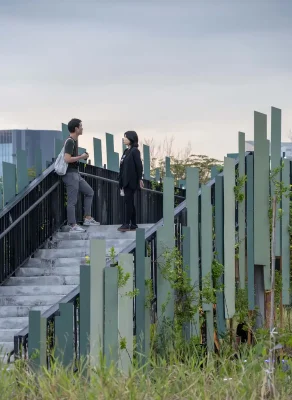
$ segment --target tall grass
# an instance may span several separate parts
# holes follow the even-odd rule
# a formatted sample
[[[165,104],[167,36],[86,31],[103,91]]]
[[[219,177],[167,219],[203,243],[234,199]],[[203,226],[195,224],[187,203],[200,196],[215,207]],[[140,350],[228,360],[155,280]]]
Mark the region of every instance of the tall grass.
[[[16,362],[10,371],[5,366],[1,369],[0,386],[0,400],[10,400],[59,399],[64,400],[99,399],[136,400],[160,399],[170,400],[179,399],[248,399],[246,400],[271,398],[268,393],[266,385],[265,358],[267,358],[265,353],[260,354],[259,348],[250,348],[242,346],[238,357],[234,357],[234,353],[229,349],[222,349],[222,355],[209,355],[203,359],[197,357],[193,354],[185,357],[183,364],[174,353],[168,362],[161,358],[151,362],[144,368],[133,367],[127,376],[121,374],[113,364],[110,368],[105,368],[104,364],[98,368],[89,368],[75,372],[71,369],[65,369],[56,361],[49,370],[42,368],[37,373],[33,372],[24,361]],[[276,368],[275,375],[276,399],[292,399],[291,369],[285,372],[280,364]],[[289,360],[288,364],[291,368],[292,364]]]

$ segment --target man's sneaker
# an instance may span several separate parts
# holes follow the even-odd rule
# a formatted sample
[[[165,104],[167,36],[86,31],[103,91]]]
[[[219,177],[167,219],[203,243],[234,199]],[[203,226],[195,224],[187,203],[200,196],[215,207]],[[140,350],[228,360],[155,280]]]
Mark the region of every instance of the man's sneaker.
[[[134,224],[131,224],[130,226],[130,230],[132,231],[136,231],[134,230],[138,229],[138,225]]]
[[[123,224],[122,226],[118,228],[118,231],[123,232],[130,231],[130,225],[128,224]]]
[[[92,218],[85,218],[83,224],[83,226],[99,226],[100,224],[100,223],[96,221],[91,217]]]
[[[73,232],[80,233],[86,232],[81,226],[77,225],[72,225],[74,226],[70,226],[70,228],[69,232]]]

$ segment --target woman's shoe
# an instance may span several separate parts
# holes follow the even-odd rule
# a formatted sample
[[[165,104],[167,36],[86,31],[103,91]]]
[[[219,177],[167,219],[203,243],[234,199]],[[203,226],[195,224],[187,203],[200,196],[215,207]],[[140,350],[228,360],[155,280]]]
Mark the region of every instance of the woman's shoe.
[[[118,231],[123,232],[130,231],[130,225],[128,224],[123,224],[122,226],[118,228]]]
[[[131,224],[130,226],[130,230],[132,231],[136,231],[134,230],[138,229],[138,225],[134,224]]]

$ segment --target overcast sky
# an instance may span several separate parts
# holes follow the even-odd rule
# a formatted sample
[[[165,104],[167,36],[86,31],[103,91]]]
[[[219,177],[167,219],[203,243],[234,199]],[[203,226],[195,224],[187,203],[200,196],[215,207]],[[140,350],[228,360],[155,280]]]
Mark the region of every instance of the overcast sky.
[[[159,141],[174,135],[178,148],[190,141],[194,152],[222,159],[227,152],[237,152],[237,131],[245,131],[247,139],[253,139],[253,110],[270,114],[270,106],[282,108],[283,123],[282,138],[287,140],[292,125],[292,0],[214,0],[138,0],[134,1],[116,0],[0,0],[0,128],[60,129],[62,121],[66,123],[74,116],[83,119],[84,135],[81,144],[91,151],[92,136],[103,138],[105,132],[113,133],[120,152],[120,138],[123,132],[130,129],[136,130],[140,137],[155,138]]]

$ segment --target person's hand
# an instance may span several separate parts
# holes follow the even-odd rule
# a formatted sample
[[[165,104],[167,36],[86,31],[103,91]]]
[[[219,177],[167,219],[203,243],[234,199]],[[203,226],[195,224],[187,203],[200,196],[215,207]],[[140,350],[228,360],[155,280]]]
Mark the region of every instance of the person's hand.
[[[83,153],[80,157],[80,159],[86,160],[87,158],[88,160],[89,154],[87,153]]]
[[[140,188],[143,189],[144,187],[144,185],[143,180],[140,180]]]

